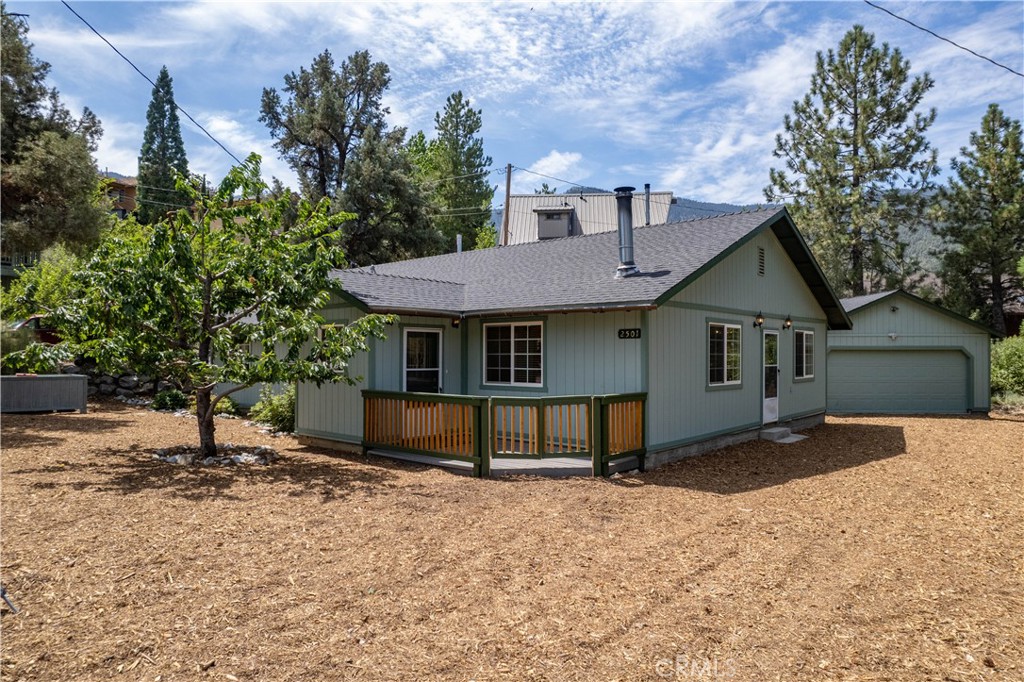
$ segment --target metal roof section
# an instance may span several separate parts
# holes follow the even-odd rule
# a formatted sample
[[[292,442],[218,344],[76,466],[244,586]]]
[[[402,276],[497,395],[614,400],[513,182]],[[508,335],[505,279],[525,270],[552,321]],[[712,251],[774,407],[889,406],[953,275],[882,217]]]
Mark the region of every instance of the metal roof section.
[[[508,200],[509,222],[509,246],[538,241],[537,213],[573,210],[572,236],[618,231],[618,221],[615,193],[584,193],[580,194],[549,194],[511,195]],[[673,197],[672,191],[659,191],[650,193],[650,225],[667,224]],[[635,227],[645,226],[646,222],[645,195],[641,192],[633,195],[632,207]],[[502,237],[499,224],[499,243]]]
[[[635,228],[634,247],[644,271],[619,280],[613,276],[619,263],[618,232],[608,232],[422,258],[331,273],[344,284],[347,299],[365,311],[459,317],[589,310],[650,309],[662,304],[766,228],[773,230],[826,314],[830,328],[850,329],[850,322],[784,208],[730,214],[684,222]]]

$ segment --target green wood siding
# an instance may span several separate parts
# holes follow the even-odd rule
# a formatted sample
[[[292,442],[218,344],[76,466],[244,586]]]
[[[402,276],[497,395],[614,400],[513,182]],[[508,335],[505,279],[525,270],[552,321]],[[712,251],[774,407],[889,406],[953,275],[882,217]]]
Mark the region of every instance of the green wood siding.
[[[300,434],[356,441],[361,440],[363,425],[363,408],[361,389],[370,388],[372,377],[370,360],[371,353],[359,353],[351,359],[349,366],[349,377],[363,377],[354,386],[343,383],[316,385],[309,383],[301,383],[297,385],[296,432]],[[322,314],[328,322],[342,323],[351,322],[362,314],[353,308],[333,302],[332,306],[325,309]]]
[[[825,411],[826,386],[826,317],[774,235],[767,231],[739,249],[661,308],[648,313],[650,355],[649,359],[648,442],[653,450],[759,426],[762,419],[762,330],[752,326],[754,316],[760,311],[765,317],[763,328],[780,331],[779,421]],[[740,386],[708,387],[707,328],[709,322],[739,323],[742,335],[742,381]],[[788,315],[793,321],[793,328],[814,331],[815,378],[794,381],[795,346],[793,330],[783,330],[783,322]],[[759,275],[759,249],[764,249],[764,275]]]
[[[833,356],[839,350],[860,350],[873,349],[877,352],[898,352],[907,351],[926,352],[945,349],[956,351],[966,360],[967,388],[964,393],[969,399],[966,409],[984,411],[989,410],[989,366],[990,336],[982,330],[904,295],[896,294],[874,304],[852,312],[853,330],[830,333],[828,342],[830,367],[834,363]],[[921,408],[916,412],[927,412],[931,399],[927,396],[933,388],[925,382],[918,386],[918,394],[922,396]],[[884,382],[885,374],[877,358],[868,369],[876,373],[875,380]],[[829,386],[830,393],[841,389],[833,379]],[[884,401],[880,399],[878,411],[886,411]],[[898,354],[893,356],[909,362],[907,355]]]
[[[644,356],[647,343],[643,311],[617,312],[603,313],[576,313],[506,318],[491,318],[469,320],[467,352],[467,387],[470,394],[479,395],[524,396],[593,395],[646,391],[644,379]],[[540,321],[544,323],[543,354],[544,364],[543,385],[538,387],[507,386],[483,384],[482,324],[513,321]],[[618,329],[641,329],[641,339],[618,339]]]

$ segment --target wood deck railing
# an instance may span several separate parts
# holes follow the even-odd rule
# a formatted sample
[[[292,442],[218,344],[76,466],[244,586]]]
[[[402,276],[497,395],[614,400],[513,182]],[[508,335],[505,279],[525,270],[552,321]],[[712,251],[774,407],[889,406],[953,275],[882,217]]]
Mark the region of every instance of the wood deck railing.
[[[495,457],[522,458],[539,458],[557,456],[589,456],[591,452],[591,396],[565,396],[554,398],[490,398],[491,420],[491,454]]]
[[[608,475],[610,462],[629,457],[636,457],[642,470],[644,464],[646,393],[599,396],[566,396],[537,398],[487,397],[376,391],[365,390],[364,395],[364,448],[376,447],[474,463],[475,475],[488,475],[490,458],[589,457],[592,461],[594,475]]]
[[[646,394],[642,393],[597,396],[594,401],[600,405],[601,442],[600,455],[594,455],[594,475],[607,476],[610,462],[629,457],[637,457],[642,471],[644,467],[644,457],[646,453],[645,429],[646,419]]]
[[[464,396],[397,392],[363,391],[364,403],[364,446],[379,447],[474,463],[474,472],[479,475],[486,475],[486,425],[487,399]]]

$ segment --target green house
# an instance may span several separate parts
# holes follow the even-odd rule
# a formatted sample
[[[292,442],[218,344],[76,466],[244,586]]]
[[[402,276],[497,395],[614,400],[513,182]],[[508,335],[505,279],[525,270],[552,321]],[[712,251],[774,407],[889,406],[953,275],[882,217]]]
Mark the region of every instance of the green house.
[[[367,312],[396,313],[401,321],[349,366],[357,385],[298,386],[297,433],[308,440],[406,457],[465,463],[481,475],[514,461],[551,459],[590,466],[595,474],[638,465],[649,467],[757,435],[765,425],[807,426],[822,422],[826,408],[826,338],[830,330],[851,329],[849,319],[785,209],[762,210],[632,229],[629,187],[619,191],[620,230],[337,271],[346,291],[323,312],[331,323],[344,324]]]

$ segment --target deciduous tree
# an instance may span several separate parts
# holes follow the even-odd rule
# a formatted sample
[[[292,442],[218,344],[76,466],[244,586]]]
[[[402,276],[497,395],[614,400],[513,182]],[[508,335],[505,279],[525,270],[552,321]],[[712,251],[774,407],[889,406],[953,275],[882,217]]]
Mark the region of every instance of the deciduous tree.
[[[912,274],[916,265],[907,259],[907,243],[899,233],[912,234],[924,220],[937,172],[937,156],[924,135],[935,119],[935,111],[918,112],[922,99],[934,83],[927,73],[911,78],[910,65],[898,48],[875,44],[874,36],[856,25],[841,40],[836,51],[818,52],[810,90],[784,119],[784,133],[777,136],[775,156],[784,160],[783,169],[772,169],[765,195],[769,202],[787,202],[833,286],[841,293],[859,295],[870,289],[899,286]]]
[[[157,222],[167,214],[179,208],[188,206],[189,196],[175,189],[178,175],[188,177],[188,164],[180,127],[180,123],[174,98],[172,80],[165,65],[155,83],[146,116],[147,122],[139,158],[138,181],[138,202],[137,217],[140,222],[147,224]]]
[[[1024,154],[1021,122],[1007,117],[997,104],[991,104],[981,122],[980,131],[970,133],[970,146],[961,148],[959,157],[951,161],[955,175],[941,191],[937,211],[941,227],[937,230],[949,247],[942,260],[942,276],[950,293],[945,303],[967,316],[976,314],[1000,333],[1006,333],[1004,305],[1024,294],[1021,273],[1015,273],[1018,261],[1024,258]]]
[[[65,307],[59,317],[60,329],[76,348],[109,370],[127,368],[173,379],[196,396],[199,438],[203,457],[216,455],[214,414],[218,403],[234,392],[257,383],[299,382],[353,382],[346,372],[347,362],[355,353],[366,350],[366,335],[381,335],[388,318],[370,315],[344,326],[324,326],[320,311],[341,288],[329,271],[344,264],[337,224],[350,216],[329,214],[327,202],[301,202],[294,225],[283,229],[280,215],[291,208],[289,198],[253,200],[267,192],[260,178],[259,157],[253,154],[242,166],[232,169],[213,196],[205,196],[182,180],[177,189],[189,194],[195,209],[178,211],[172,219],[144,227],[127,220],[104,237],[81,276],[83,295]]]

